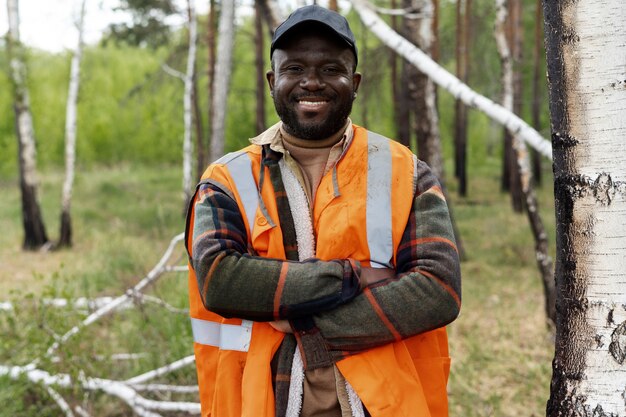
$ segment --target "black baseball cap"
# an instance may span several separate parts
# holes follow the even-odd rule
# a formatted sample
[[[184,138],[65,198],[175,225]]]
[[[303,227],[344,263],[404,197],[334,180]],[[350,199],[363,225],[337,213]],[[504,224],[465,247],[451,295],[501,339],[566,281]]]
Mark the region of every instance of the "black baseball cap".
[[[274,33],[271,44],[270,59],[279,42],[283,38],[284,39],[286,34],[295,27],[305,23],[318,23],[324,25],[340,38],[344,40],[355,56],[355,66],[358,62],[358,56],[355,38],[350,28],[347,20],[340,14],[323,7],[315,5],[309,5],[297,9],[281,24],[277,28]]]

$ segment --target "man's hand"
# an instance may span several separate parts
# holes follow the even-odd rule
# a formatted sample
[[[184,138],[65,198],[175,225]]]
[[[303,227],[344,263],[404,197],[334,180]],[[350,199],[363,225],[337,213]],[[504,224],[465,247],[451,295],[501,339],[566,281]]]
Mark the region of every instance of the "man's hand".
[[[293,333],[293,331],[288,321],[289,320],[279,320],[277,321],[269,322],[269,326],[270,325],[276,330],[285,333]]]
[[[393,278],[395,277],[395,270],[390,268],[380,268],[362,267],[360,276],[361,288],[364,288],[370,285],[383,280]]]

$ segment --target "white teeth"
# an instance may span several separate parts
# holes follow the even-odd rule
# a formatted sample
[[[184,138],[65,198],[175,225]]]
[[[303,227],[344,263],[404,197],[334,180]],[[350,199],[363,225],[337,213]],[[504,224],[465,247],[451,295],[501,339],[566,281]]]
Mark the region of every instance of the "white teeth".
[[[323,104],[326,102],[324,101],[304,101],[304,100],[299,102],[300,104],[311,105],[318,105]]]

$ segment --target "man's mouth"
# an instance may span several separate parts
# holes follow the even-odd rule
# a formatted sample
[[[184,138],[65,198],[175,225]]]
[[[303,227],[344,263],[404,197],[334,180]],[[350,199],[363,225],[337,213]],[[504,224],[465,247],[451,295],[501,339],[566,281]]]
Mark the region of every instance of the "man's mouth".
[[[324,99],[319,99],[303,98],[297,100],[298,105],[302,111],[316,111],[322,108],[327,105],[329,101]]]

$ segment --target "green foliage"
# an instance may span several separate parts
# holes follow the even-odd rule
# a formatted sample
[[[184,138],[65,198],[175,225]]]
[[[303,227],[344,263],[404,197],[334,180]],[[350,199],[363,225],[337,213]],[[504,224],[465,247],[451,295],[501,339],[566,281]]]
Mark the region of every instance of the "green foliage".
[[[103,42],[105,45],[111,41],[118,44],[122,43],[134,46],[156,48],[169,44],[171,33],[170,27],[166,22],[168,17],[177,12],[174,2],[170,0],[122,0],[116,10],[128,12],[132,17],[132,22],[128,23],[116,23],[109,25],[108,32],[104,35]]]

